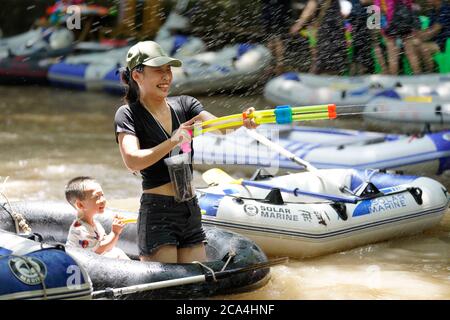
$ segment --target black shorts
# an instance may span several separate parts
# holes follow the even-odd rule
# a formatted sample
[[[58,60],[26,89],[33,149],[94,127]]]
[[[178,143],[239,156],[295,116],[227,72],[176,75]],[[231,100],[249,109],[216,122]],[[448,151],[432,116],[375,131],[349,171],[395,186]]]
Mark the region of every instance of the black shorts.
[[[196,197],[188,201],[179,203],[174,200],[174,197],[161,195],[143,193],[141,197],[141,204],[139,212],[138,225],[138,237],[139,255],[144,256],[152,254],[154,250],[164,245],[175,245],[179,248],[187,247],[199,244],[205,241],[206,237],[201,224],[201,211]]]

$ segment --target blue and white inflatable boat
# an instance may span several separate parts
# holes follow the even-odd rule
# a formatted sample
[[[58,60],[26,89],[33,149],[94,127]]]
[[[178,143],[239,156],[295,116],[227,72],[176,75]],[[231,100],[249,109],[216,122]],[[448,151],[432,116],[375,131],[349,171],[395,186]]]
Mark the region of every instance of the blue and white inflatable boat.
[[[90,299],[92,291],[92,284],[90,279],[84,268],[69,254],[65,252],[64,247],[60,246],[52,246],[46,245],[30,240],[25,237],[5,231],[0,229],[0,300],[29,299],[35,300],[48,299]]]
[[[398,134],[389,134],[342,129],[284,125],[261,125],[256,130],[301,158],[309,162],[318,168],[393,169],[422,174],[440,174],[450,169],[450,130],[416,136],[410,136]],[[226,135],[206,134],[194,138],[194,166],[200,170],[207,170],[213,166],[222,168],[228,171],[233,170],[252,172],[260,167],[269,167],[272,173],[278,173],[279,169],[283,171],[296,170],[300,168],[297,164],[260,144],[248,136],[242,128]]]
[[[52,86],[69,88],[79,90],[102,90],[102,78],[113,69],[117,70],[121,66],[121,62],[124,58],[129,47],[125,47],[123,48],[113,49],[107,52],[93,53],[81,55],[75,55],[67,57],[63,61],[54,64],[49,68],[48,75],[48,80]]]
[[[123,65],[124,67],[126,54],[130,47],[122,47],[105,52],[70,56],[59,63],[56,63],[51,66],[48,73],[48,79],[53,86],[69,88],[79,90],[94,90],[98,91],[103,90],[114,93],[123,94],[123,90],[117,70]],[[200,38],[177,35],[160,41],[160,45],[168,54],[181,59],[187,56],[196,54],[205,50],[205,44]]]
[[[205,225],[217,226],[235,231],[252,239],[269,255],[287,255],[293,257],[310,257],[343,250],[396,237],[414,234],[438,224],[449,206],[449,195],[445,187],[431,178],[389,174],[376,171],[365,171],[346,169],[321,169],[317,173],[305,172],[275,177],[260,175],[249,181],[223,178],[223,174],[217,174],[213,169],[204,173],[205,181],[213,186],[197,190],[199,204],[203,211],[203,221]]]

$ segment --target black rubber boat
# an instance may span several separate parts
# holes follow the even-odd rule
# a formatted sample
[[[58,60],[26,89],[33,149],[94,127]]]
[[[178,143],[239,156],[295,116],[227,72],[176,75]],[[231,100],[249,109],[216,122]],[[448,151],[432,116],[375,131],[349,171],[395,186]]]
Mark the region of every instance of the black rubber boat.
[[[211,268],[213,272],[242,268],[267,263],[267,257],[255,243],[239,234],[214,227],[205,227],[208,243],[206,248],[208,260],[203,266],[198,264],[166,264],[162,263],[118,260],[105,257],[80,249],[66,248],[66,252],[78,262],[88,274],[92,282],[94,291],[102,290],[108,288],[117,288],[207,274],[211,275]],[[16,213],[22,215],[34,234],[41,238],[43,243],[54,245],[65,243],[69,228],[75,217],[74,209],[65,202],[51,202],[34,201],[28,202],[0,203],[0,229],[15,233],[18,225],[12,215]],[[192,299],[253,290],[262,286],[268,281],[270,275],[269,268],[265,267],[261,269],[240,272],[216,281],[198,283],[128,294],[119,297],[123,299]],[[137,233],[135,224],[128,224],[121,235],[118,245],[123,250],[133,259],[137,259],[137,250],[136,239]],[[107,209],[98,219],[108,233],[113,216],[118,213],[127,218],[136,218],[138,214],[114,209]]]

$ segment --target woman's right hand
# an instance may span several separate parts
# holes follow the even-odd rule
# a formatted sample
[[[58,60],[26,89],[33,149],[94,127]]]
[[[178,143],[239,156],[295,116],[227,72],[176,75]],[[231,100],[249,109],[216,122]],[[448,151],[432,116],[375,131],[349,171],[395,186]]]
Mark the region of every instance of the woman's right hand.
[[[190,143],[192,139],[192,134],[194,126],[195,121],[197,121],[200,119],[199,116],[197,116],[181,124],[179,128],[175,131],[171,138],[171,140],[177,142],[176,146],[177,145],[178,145],[186,143]]]

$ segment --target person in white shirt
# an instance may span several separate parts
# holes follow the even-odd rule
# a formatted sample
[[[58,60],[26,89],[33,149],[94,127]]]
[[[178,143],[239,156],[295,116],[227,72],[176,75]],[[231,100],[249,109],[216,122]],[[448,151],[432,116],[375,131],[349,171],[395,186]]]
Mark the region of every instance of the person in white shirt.
[[[95,221],[95,216],[103,213],[106,205],[106,200],[101,186],[96,180],[90,177],[85,177],[77,177],[69,181],[65,188],[65,195],[67,200],[77,211],[77,217],[70,228],[66,245],[72,247],[87,249],[101,255],[113,258],[126,259],[130,258],[119,248],[115,247],[121,233],[125,225],[121,217],[116,215],[112,223],[111,233],[107,234],[101,224]]]

